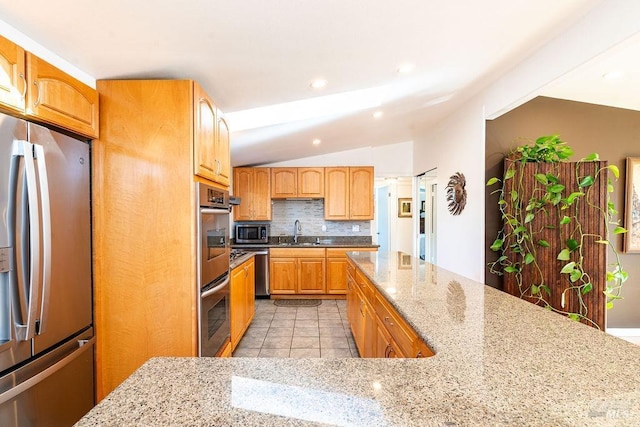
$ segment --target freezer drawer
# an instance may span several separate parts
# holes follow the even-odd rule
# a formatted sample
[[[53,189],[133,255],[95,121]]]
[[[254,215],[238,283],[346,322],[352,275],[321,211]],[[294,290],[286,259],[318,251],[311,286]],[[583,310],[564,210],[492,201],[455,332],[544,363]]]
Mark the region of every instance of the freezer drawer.
[[[95,405],[93,370],[94,348],[94,338],[90,338],[84,345],[78,346],[83,337],[79,337],[52,352],[38,358],[15,371],[0,378],[0,426],[15,427],[71,426],[89,411]]]

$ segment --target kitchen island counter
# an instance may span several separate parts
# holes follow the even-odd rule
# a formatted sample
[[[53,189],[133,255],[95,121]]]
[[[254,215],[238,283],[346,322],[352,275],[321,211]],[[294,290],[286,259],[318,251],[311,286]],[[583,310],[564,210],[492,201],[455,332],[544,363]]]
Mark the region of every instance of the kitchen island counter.
[[[102,425],[229,425],[464,426],[468,425],[567,426],[640,425],[640,347],[585,326],[486,286],[401,253],[359,253],[349,254],[356,264],[433,349],[436,356],[423,359],[350,359],[154,358],[146,363],[79,422],[79,426]]]

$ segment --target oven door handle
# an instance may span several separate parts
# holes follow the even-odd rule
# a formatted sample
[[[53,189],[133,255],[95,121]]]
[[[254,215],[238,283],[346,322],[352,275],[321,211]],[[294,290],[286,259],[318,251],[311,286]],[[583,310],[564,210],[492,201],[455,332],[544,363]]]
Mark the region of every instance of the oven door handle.
[[[207,298],[208,297],[212,295],[221,290],[228,285],[230,281],[230,277],[228,276],[222,283],[206,291],[201,294],[201,299]]]
[[[200,211],[201,214],[229,214],[229,212],[228,208],[224,209],[225,208],[201,208]]]

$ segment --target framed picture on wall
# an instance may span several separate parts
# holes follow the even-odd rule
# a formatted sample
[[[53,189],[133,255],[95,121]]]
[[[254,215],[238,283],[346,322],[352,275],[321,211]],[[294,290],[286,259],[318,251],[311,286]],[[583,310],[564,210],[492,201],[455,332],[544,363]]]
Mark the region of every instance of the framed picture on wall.
[[[640,157],[628,157],[626,161],[625,209],[625,227],[627,231],[624,235],[624,251],[628,253],[640,253]]]
[[[398,198],[398,217],[411,217],[412,215],[412,199],[410,198]]]

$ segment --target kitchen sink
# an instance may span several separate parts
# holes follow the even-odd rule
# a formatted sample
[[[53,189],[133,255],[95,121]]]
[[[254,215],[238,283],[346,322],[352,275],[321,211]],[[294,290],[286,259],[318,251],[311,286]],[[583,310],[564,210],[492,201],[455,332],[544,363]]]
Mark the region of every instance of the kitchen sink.
[[[278,243],[278,246],[316,246],[320,244],[318,243],[309,242],[299,243],[294,243],[286,242],[284,243]]]

